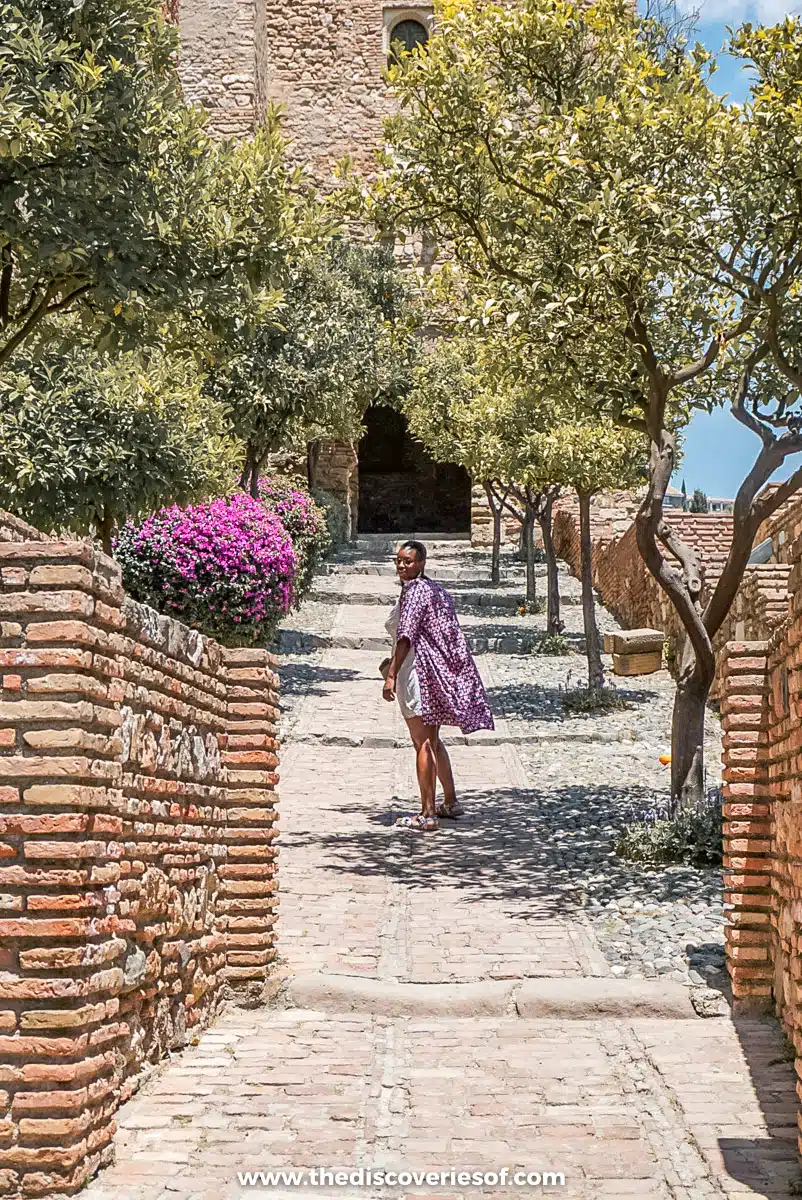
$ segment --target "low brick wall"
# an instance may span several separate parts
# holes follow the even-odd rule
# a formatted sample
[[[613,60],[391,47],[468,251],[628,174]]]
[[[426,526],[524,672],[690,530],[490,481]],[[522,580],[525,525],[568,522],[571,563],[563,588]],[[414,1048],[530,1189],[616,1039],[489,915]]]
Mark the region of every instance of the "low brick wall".
[[[638,549],[634,524],[630,523],[632,504],[622,508],[617,503],[614,516],[610,504],[604,496],[592,509],[593,581],[602,602],[624,628],[650,627],[663,630],[678,654],[686,636],[676,611],[643,562]],[[722,652],[728,641],[766,640],[777,626],[784,622],[788,609],[789,561],[748,567],[732,608],[714,641],[718,663],[710,698],[720,700],[722,684]],[[696,550],[705,569],[705,597],[711,593],[725,564],[732,533],[732,517],[727,514],[693,514],[668,510],[666,517],[686,543]],[[576,576],[580,574],[578,506],[563,503],[555,521],[555,539],[558,553]],[[787,531],[771,526],[778,543],[785,544]],[[767,527],[759,533],[757,541],[770,534]],[[793,515],[787,507],[783,511],[787,523]],[[799,513],[799,525],[802,532],[802,506]]]
[[[116,564],[86,543],[0,541],[0,662],[3,688],[0,710],[0,1100],[0,1194],[33,1196],[74,1191],[110,1155],[116,1107],[134,1090],[148,1067],[210,1020],[227,989],[248,997],[261,991],[274,954],[278,684],[271,657],[263,650],[230,650],[125,598]]]
[[[735,996],[739,1001],[753,999],[769,1001],[773,982],[772,949],[773,799],[769,781],[768,754],[769,697],[766,642],[730,642],[723,651],[721,667],[721,705],[723,741],[724,847],[724,882],[728,921],[725,931],[728,964]]]

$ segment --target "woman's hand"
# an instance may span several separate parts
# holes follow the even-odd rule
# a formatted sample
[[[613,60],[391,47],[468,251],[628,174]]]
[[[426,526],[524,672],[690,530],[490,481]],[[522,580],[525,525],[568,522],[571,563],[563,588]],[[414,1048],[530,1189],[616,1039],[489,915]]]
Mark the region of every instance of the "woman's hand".
[[[396,681],[394,675],[388,674],[385,680],[382,694],[384,699],[389,702],[393,702],[396,697]]]

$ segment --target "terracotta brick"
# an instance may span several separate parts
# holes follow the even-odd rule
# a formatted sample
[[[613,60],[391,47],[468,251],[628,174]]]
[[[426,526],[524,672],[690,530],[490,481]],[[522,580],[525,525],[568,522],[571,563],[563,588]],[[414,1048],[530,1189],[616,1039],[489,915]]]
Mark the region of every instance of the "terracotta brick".
[[[0,561],[26,590],[3,595],[0,612],[20,617],[4,621],[0,669],[17,676],[19,689],[0,698],[0,750],[0,782],[0,836],[10,861],[0,867],[0,881],[16,911],[0,910],[0,1000],[0,1075],[9,1088],[13,1169],[22,1172],[24,1194],[43,1195],[76,1188],[111,1138],[113,1109],[131,1090],[146,1044],[150,1058],[168,1050],[167,1033],[156,1025],[155,997],[169,994],[183,1002],[188,1028],[203,1028],[223,986],[259,986],[274,959],[276,795],[278,684],[274,660],[262,650],[227,651],[200,640],[173,622],[166,642],[137,627],[135,610],[120,611],[123,595],[116,566],[85,544],[51,543],[47,549],[0,551]],[[166,938],[177,892],[200,889],[209,863],[217,869],[216,886],[204,897],[208,922]],[[135,940],[145,952],[146,969],[139,985],[122,993],[124,964]],[[208,778],[194,779],[187,749],[198,736],[211,756]],[[226,925],[239,919],[236,943],[226,944]],[[227,877],[222,870],[230,848],[235,868]],[[121,1046],[132,1048],[129,1059],[118,1058]],[[124,746],[134,752],[124,765]]]

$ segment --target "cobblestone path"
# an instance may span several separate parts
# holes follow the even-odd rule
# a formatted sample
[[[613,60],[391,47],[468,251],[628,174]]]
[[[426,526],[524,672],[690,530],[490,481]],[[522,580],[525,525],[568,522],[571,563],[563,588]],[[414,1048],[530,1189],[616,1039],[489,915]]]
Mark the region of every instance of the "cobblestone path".
[[[345,556],[281,633],[285,747],[282,764],[281,969],[289,984],[279,1005],[248,1011],[230,1009],[190,1048],[159,1069],[120,1115],[116,1163],[87,1188],[89,1200],[219,1200],[300,1194],[296,1188],[242,1186],[236,1172],[324,1167],[344,1170],[564,1172],[565,1186],[506,1189],[496,1186],[321,1187],[304,1194],[359,1197],[514,1195],[681,1200],[732,1197],[786,1198],[797,1175],[794,1073],[774,1022],[732,1018],[723,997],[721,896],[716,873],[682,868],[646,872],[614,857],[615,834],[631,812],[665,793],[666,777],[657,757],[666,746],[672,686],[665,672],[620,686],[629,706],[606,717],[565,717],[560,691],[584,680],[582,657],[549,658],[530,653],[544,618],[519,615],[521,569],[508,562],[503,585],[489,589],[486,557],[459,543],[436,543],[430,570],[454,590],[498,719],[496,733],[448,739],[467,818],[425,838],[393,828],[396,815],[417,808],[413,757],[396,707],[382,702],[377,671],[387,607],[397,595],[385,545],[378,539]],[[569,639],[579,648],[582,626],[577,583],[562,580]],[[716,764],[718,731],[711,721],[709,761]],[[608,614],[600,612],[601,628],[615,627]]]

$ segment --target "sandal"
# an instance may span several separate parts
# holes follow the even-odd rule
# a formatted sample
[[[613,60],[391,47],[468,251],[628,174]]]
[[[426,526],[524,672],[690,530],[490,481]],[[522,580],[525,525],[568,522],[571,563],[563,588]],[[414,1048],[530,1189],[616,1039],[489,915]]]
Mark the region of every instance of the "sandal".
[[[436,809],[437,817],[443,819],[456,819],[465,815],[465,810],[458,801],[453,804],[449,805],[444,802],[439,803]]]
[[[422,814],[416,814],[409,816],[403,816],[398,818],[394,824],[398,827],[405,828],[419,832],[436,832],[439,828],[439,823],[437,819],[432,817],[426,817]]]

